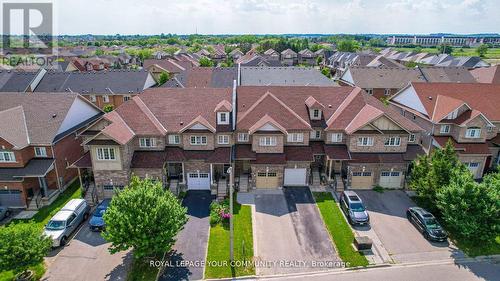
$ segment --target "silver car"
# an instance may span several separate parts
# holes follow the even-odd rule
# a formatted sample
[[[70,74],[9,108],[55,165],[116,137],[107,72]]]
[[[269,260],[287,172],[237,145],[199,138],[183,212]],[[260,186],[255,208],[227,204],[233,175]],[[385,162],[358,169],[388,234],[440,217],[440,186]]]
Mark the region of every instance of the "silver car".
[[[57,247],[65,245],[69,236],[77,229],[80,224],[88,218],[89,214],[90,208],[86,201],[82,199],[72,199],[58,212],[52,217],[45,227],[44,234],[52,238],[53,242],[53,247]]]
[[[344,212],[350,224],[355,225],[365,225],[369,224],[369,216],[364,205],[362,201],[357,194],[353,191],[344,191],[341,196],[340,203],[341,208]]]

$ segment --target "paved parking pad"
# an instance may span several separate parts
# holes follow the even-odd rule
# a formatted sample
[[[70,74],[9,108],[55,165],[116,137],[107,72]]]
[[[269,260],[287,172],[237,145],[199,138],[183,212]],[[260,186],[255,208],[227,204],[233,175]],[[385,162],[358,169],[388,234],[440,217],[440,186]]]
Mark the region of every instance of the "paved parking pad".
[[[114,281],[115,280],[126,280],[127,272],[131,262],[132,256],[130,252],[126,251],[111,255],[108,250],[109,244],[102,237],[99,232],[91,232],[86,221],[84,222],[78,232],[69,242],[65,247],[58,248],[52,251],[46,261],[48,268],[42,280],[57,281],[83,281],[106,280]]]
[[[409,207],[417,205],[402,191],[394,190],[381,193],[373,191],[356,191],[363,201],[370,215],[370,225],[380,240],[383,246],[394,262],[399,263],[416,262],[447,259],[451,257],[463,257],[463,253],[453,245],[446,242],[440,242],[438,243],[427,241],[423,236],[406,218],[406,211]],[[363,229],[359,228],[357,233],[362,233]]]
[[[331,268],[338,259],[328,234],[323,224],[321,217],[310,192],[308,188],[285,188],[283,192],[279,191],[273,193],[255,194],[255,235],[254,242],[256,250],[255,254],[260,262],[265,262],[266,266],[257,267],[257,274],[262,275],[290,273],[308,271],[316,271]]]

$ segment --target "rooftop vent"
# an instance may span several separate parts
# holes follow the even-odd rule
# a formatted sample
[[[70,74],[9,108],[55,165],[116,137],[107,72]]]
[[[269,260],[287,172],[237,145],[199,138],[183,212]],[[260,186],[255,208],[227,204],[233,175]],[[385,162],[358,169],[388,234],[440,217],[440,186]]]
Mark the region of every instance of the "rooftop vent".
[[[53,115],[52,113],[52,118],[56,118],[57,116],[58,115],[54,113]]]
[[[432,100],[432,97],[430,96],[427,97],[429,98],[427,99]]]

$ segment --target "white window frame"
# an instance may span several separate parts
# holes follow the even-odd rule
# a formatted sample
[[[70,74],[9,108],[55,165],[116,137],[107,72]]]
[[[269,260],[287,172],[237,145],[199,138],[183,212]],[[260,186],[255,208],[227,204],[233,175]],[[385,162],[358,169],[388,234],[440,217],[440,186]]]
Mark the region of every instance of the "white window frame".
[[[440,133],[445,134],[445,133],[449,133],[451,130],[451,126],[448,124],[443,124],[445,125],[441,125],[440,129]]]
[[[180,144],[180,135],[173,134],[168,136],[168,140],[169,144]]]
[[[207,136],[190,136],[190,144],[193,145],[198,145],[196,146],[203,145],[207,145]]]
[[[238,133],[238,142],[248,142],[249,140],[249,134],[247,133]]]
[[[35,156],[38,157],[47,157],[47,154],[46,147],[34,147]]]
[[[0,162],[3,163],[14,163],[16,162],[16,158],[14,152],[8,151],[0,151]]]
[[[96,95],[90,95],[90,101],[92,102],[96,102],[97,100],[97,99]]]
[[[390,137],[386,138],[386,139],[384,143],[385,146],[400,146],[401,144],[401,138],[399,137]]]
[[[218,112],[217,115],[217,123],[220,124],[226,125],[229,124],[229,112]],[[222,120],[222,117],[223,115],[225,120]]]
[[[342,142],[343,136],[343,134],[341,133],[332,133],[331,136],[331,142],[334,143],[338,143]]]
[[[218,144],[222,145],[226,145],[229,144],[230,136],[228,135],[218,135]]]
[[[373,146],[374,141],[373,138],[374,137],[358,137],[357,141],[357,145],[360,146]]]
[[[367,88],[366,91],[369,95],[373,95],[373,89],[371,88]]]
[[[288,133],[287,138],[287,142],[294,143],[300,143],[304,141],[303,133]]]
[[[131,95],[124,95],[123,98],[124,103],[125,102],[130,100],[131,99]]]
[[[416,138],[416,135],[414,134],[410,134],[409,137],[408,141],[412,143],[415,142]]]
[[[259,145],[262,146],[276,146],[277,144],[277,138],[274,136],[263,136],[259,138]]]
[[[116,159],[116,157],[115,148],[109,147],[99,147],[96,149],[97,159],[100,161],[115,161]]]
[[[385,96],[389,96],[390,94],[390,89],[389,88],[385,88],[384,90],[384,94]]]
[[[103,97],[103,102],[105,103],[109,103],[109,95],[105,95],[101,96]]]
[[[321,139],[321,130],[314,130],[310,132],[310,138],[313,139]]]
[[[313,109],[312,111],[312,115],[313,119],[321,119],[321,110],[317,109]]]
[[[156,147],[156,139],[154,138],[139,138],[139,146],[142,148],[149,148]]]
[[[480,138],[481,136],[481,129],[479,128],[468,128],[466,131],[465,137],[468,138]]]

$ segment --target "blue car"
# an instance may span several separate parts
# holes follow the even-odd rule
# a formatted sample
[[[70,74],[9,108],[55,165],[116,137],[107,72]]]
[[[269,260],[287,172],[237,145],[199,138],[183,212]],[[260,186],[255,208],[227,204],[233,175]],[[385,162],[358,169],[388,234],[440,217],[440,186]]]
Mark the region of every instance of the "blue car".
[[[105,199],[97,206],[92,216],[89,221],[89,225],[91,230],[94,231],[101,231],[105,229],[105,223],[103,219],[103,216],[110,203],[111,199]]]

